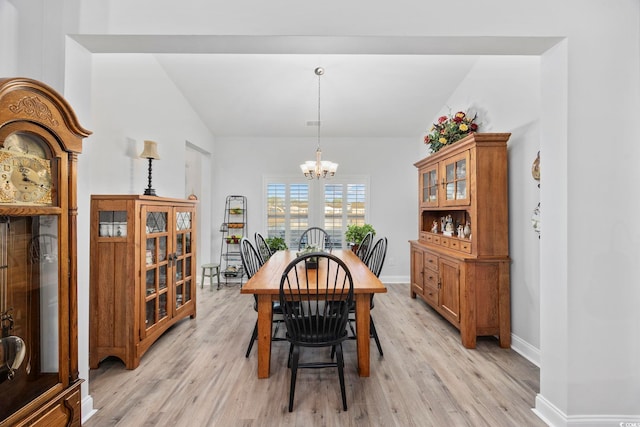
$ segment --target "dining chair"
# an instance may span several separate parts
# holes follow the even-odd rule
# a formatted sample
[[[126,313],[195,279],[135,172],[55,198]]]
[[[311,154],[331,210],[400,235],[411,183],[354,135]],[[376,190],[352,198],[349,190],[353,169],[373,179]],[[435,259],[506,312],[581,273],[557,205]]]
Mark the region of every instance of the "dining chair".
[[[258,252],[249,239],[245,237],[243,237],[240,242],[240,253],[243,266],[249,280],[258,270],[264,264]],[[258,328],[257,318],[255,323],[245,357],[249,357],[251,351],[254,343],[257,338]],[[278,329],[281,319],[279,318],[272,321],[277,324],[273,334],[272,341],[281,341],[285,339],[277,337]],[[273,314],[281,315],[282,313],[279,302],[274,302],[272,308]],[[257,295],[254,295],[254,310],[258,312],[257,303]]]
[[[386,256],[388,242],[386,237],[379,239],[373,246],[367,257],[363,261],[371,271],[377,278],[380,275]],[[378,349],[380,356],[383,356],[383,352],[373,318],[370,313],[370,334],[374,339]],[[355,303],[349,309],[350,316],[349,323],[350,330],[352,331],[352,336],[348,337],[351,339],[356,339],[356,334],[352,324],[355,320]],[[370,310],[374,309],[374,294],[371,294],[370,305]]]
[[[344,361],[342,343],[348,336],[346,327],[349,317],[349,306],[353,304],[354,298],[353,280],[350,272],[345,263],[335,256],[325,252],[306,253],[293,260],[285,269],[281,277],[279,292],[279,298],[285,324],[287,329],[286,338],[290,343],[288,362],[291,372],[289,399],[289,412],[292,412],[298,368],[318,368],[337,367],[338,371],[343,407],[346,412],[347,406],[344,378]],[[311,347],[315,348],[330,347],[337,359],[324,362],[319,361],[300,363],[300,347]],[[344,304],[328,304],[327,301],[344,301]]]
[[[271,250],[267,244],[265,239],[261,233],[257,232],[254,234],[255,246],[260,257],[261,257],[262,263],[264,263],[270,258],[272,254]]]
[[[367,233],[357,248],[356,255],[364,262],[368,255],[372,245],[374,236],[372,232],[367,232]]]
[[[302,250],[308,247],[314,247],[321,251],[328,249],[330,250],[332,246],[330,235],[322,228],[318,227],[310,227],[303,232],[299,240],[298,250]]]

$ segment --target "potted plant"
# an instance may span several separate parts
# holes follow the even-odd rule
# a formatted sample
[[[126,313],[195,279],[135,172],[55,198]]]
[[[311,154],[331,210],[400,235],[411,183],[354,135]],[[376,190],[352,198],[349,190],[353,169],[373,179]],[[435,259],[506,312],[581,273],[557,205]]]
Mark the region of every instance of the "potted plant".
[[[318,246],[312,245],[308,245],[303,249],[295,254],[299,257],[306,254],[310,253],[319,252],[324,252]],[[312,269],[313,269],[317,268],[318,264],[318,258],[316,257],[311,257],[306,260],[306,264],[307,268]]]
[[[242,237],[243,236],[237,235],[230,235],[225,238],[227,244],[238,244],[240,241]]]
[[[354,224],[350,224],[347,228],[345,235],[345,239],[355,253],[358,248],[360,244],[368,232],[372,232],[375,237],[375,230],[371,224],[366,224],[360,225]]]
[[[273,254],[279,250],[287,250],[288,248],[285,241],[282,237],[268,237],[264,240]]]

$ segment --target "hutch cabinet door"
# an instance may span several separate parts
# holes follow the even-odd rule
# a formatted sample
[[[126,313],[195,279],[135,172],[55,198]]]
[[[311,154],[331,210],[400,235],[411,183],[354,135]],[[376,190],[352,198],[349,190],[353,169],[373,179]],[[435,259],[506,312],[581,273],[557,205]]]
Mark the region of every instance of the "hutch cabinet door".
[[[173,295],[169,282],[173,274],[173,242],[169,227],[173,222],[170,208],[165,206],[153,206],[143,206],[141,210],[142,224],[146,228],[141,232],[146,246],[143,265],[142,297],[144,302],[144,309],[140,311],[140,335],[142,339],[159,329],[169,320],[169,303]]]
[[[462,206],[470,204],[470,196],[469,175],[468,173],[470,161],[469,151],[467,150],[459,154],[443,160],[440,164],[441,184],[442,188],[440,206]]]
[[[174,216],[175,228],[175,242],[174,244],[175,252],[172,256],[175,267],[175,298],[174,302],[175,312],[174,316],[184,310],[188,303],[193,301],[193,296],[195,288],[195,275],[196,270],[195,261],[195,242],[194,240],[196,232],[194,228],[195,208],[183,207],[176,207]]]
[[[439,302],[444,315],[452,322],[459,324],[460,320],[460,268],[457,262],[441,258],[439,262],[440,278],[440,283]]]
[[[428,166],[420,170],[420,205],[423,207],[438,207],[438,171],[437,164],[434,165]]]
[[[421,249],[417,248],[412,245],[411,252],[412,265],[411,276],[411,297],[415,298],[416,293],[423,295],[423,282],[424,275],[423,258],[423,253],[424,253]]]

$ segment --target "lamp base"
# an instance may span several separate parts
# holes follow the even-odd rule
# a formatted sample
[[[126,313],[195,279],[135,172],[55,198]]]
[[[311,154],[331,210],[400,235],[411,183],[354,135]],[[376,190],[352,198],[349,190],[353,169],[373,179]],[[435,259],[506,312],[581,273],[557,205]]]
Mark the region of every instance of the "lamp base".
[[[145,195],[157,196],[155,189],[150,188],[146,188],[148,189],[145,189],[144,194]]]

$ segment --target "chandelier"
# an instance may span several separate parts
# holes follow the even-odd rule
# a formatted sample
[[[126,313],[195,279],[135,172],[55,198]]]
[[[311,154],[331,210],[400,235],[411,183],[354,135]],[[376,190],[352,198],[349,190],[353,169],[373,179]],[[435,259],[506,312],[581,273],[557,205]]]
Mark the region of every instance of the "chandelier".
[[[318,109],[317,132],[317,141],[316,158],[315,160],[307,161],[299,166],[300,167],[305,177],[309,179],[315,179],[326,178],[334,176],[339,165],[330,161],[324,161],[321,159],[322,153],[320,147],[320,128],[321,124],[320,115],[321,110],[320,95],[320,78],[324,73],[324,69],[318,66],[314,71],[318,78]]]

